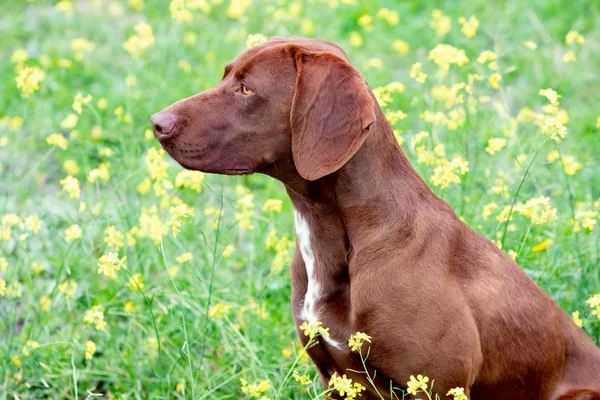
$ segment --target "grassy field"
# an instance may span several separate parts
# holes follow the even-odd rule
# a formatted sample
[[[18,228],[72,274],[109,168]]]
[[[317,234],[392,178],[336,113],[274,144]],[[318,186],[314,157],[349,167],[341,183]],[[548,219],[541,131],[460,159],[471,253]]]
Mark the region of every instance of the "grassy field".
[[[324,390],[309,359],[301,351],[291,315],[288,267],[295,243],[291,207],[281,184],[264,176],[225,177],[186,172],[162,153],[148,129],[150,115],[175,101],[211,87],[219,81],[225,64],[249,45],[273,36],[304,36],[328,39],[342,46],[376,92],[404,149],[422,177],[475,229],[496,242],[596,340],[600,343],[600,227],[600,95],[600,7],[598,2],[552,0],[443,2],[338,0],[174,0],[96,0],[66,1],[2,1],[0,12],[0,316],[0,399],[80,398],[155,399],[323,398]]]

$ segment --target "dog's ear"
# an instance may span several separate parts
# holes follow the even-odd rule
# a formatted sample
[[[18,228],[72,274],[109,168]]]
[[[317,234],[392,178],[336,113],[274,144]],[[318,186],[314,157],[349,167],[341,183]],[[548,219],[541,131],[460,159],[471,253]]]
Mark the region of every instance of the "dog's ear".
[[[313,181],[334,172],[343,166],[358,150],[366,138],[369,128],[375,121],[374,103],[366,83],[358,71],[346,61],[329,52],[308,52],[299,47],[292,46],[288,49],[294,56],[297,70],[296,85],[291,112],[292,153],[295,165],[300,175],[305,179]]]

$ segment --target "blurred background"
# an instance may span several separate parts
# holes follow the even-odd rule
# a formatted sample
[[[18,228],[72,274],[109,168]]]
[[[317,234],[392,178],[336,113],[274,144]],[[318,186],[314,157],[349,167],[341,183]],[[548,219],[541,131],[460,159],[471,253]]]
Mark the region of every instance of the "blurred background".
[[[225,64],[246,49],[273,36],[304,36],[330,40],[341,46],[371,86],[395,131],[399,143],[425,181],[472,227],[495,242],[553,297],[596,342],[600,342],[600,288],[598,219],[600,207],[599,3],[590,1],[533,0],[473,1],[245,0],[134,0],[16,1],[0,3],[0,316],[0,399],[78,398],[293,399],[323,399],[325,391],[297,338],[289,304],[291,292],[288,269],[295,244],[291,206],[281,184],[265,176],[223,177],[185,171],[161,152],[150,130],[149,115],[177,101],[218,84]]]

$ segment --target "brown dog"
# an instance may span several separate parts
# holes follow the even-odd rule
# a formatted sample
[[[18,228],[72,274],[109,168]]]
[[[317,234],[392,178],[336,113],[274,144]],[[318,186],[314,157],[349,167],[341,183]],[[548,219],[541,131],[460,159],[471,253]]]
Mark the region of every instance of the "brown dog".
[[[368,86],[340,48],[326,41],[276,38],[243,53],[226,67],[223,80],[214,88],[181,101],[152,116],[154,133],[167,152],[185,168],[228,175],[261,172],[284,183],[295,210],[297,248],[291,268],[293,312],[297,328],[303,321],[319,320],[330,329],[330,336],[309,351],[326,386],[332,373],[345,374],[368,387],[362,398],[375,398],[373,387],[348,369],[361,370],[360,358],[347,347],[348,338],[358,330],[372,336],[368,368],[378,373],[376,383],[383,393],[389,393],[390,381],[398,388],[408,381],[411,374],[423,374],[435,379],[435,391],[443,396],[451,388],[463,386],[470,399],[600,400],[600,350],[542,290],[496,246],[460,221],[446,203],[435,196],[411,167]]]

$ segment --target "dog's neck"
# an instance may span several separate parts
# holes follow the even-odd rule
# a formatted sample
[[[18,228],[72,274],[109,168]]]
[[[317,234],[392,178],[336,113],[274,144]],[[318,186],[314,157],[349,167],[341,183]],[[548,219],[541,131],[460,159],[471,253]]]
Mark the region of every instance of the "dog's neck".
[[[372,241],[374,233],[385,232],[386,228],[405,224],[404,229],[409,229],[416,210],[424,199],[436,198],[414,170],[394,137],[392,128],[378,107],[377,112],[377,121],[370,129],[369,135],[359,150],[341,169],[330,175],[313,182],[303,179],[296,170],[291,159],[280,162],[275,168],[269,170],[268,174],[283,182],[291,199],[295,210],[305,218],[309,224],[328,227],[314,234],[327,234],[326,230],[334,230],[339,236],[339,242],[346,241],[351,248],[359,248]],[[316,221],[328,221],[322,224]]]
[[[426,199],[436,198],[413,169],[394,137],[393,132],[382,111],[378,109],[376,123],[370,127],[369,135],[359,150],[341,169],[330,175],[313,182],[303,179],[298,173],[291,158],[284,160],[265,172],[284,183],[295,209],[296,233],[299,238],[298,223],[306,223],[299,228],[307,227],[310,231],[310,243],[299,243],[299,247],[309,245],[317,261],[316,274],[322,276],[323,289],[326,293],[330,284],[332,292],[343,281],[348,279],[348,263],[356,252],[374,246],[392,242],[385,235],[393,233],[396,248],[403,245],[402,240],[410,241],[418,209]]]

